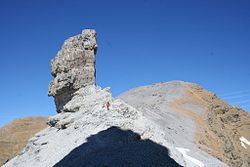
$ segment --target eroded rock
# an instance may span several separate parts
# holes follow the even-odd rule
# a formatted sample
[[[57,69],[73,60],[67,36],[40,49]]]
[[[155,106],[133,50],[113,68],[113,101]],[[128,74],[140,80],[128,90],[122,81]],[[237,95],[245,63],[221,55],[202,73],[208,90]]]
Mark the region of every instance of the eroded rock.
[[[89,85],[95,85],[96,79],[96,75],[95,66],[97,46],[96,39],[96,31],[91,29],[83,30],[81,34],[72,37],[66,40],[63,45],[61,50],[57,54],[55,58],[51,62],[51,73],[54,78],[51,82],[49,86],[48,95],[55,97],[55,103],[57,108],[57,112],[64,112],[63,107],[66,103],[72,99],[74,93],[81,88],[85,87]]]

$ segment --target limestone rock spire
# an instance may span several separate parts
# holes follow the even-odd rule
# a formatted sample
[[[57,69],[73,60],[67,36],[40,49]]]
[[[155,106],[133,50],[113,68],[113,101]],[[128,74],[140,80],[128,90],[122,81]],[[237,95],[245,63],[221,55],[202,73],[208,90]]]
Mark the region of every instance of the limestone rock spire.
[[[92,29],[84,29],[81,34],[71,37],[65,41],[61,49],[57,54],[55,58],[51,62],[51,73],[54,78],[50,83],[48,93],[49,96],[54,96],[55,102],[57,108],[57,112],[63,112],[63,106],[72,98],[74,93],[79,89],[86,86],[91,85],[95,85],[96,81],[96,73],[95,66],[97,46],[96,39],[96,31]]]

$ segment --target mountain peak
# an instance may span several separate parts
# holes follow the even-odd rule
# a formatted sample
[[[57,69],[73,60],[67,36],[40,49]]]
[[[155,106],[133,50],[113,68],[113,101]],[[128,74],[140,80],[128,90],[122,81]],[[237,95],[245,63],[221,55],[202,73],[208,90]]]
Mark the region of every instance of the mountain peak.
[[[176,143],[177,144],[196,150],[203,150],[231,166],[250,166],[250,161],[249,156],[250,150],[249,146],[243,147],[240,138],[243,137],[250,139],[249,127],[250,115],[241,109],[228,104],[220,99],[213,93],[206,90],[197,84],[179,81],[170,81],[172,82],[158,83],[133,89],[120,95],[119,98],[120,98],[137,109],[143,112],[147,118],[153,120],[161,127],[173,135]]]

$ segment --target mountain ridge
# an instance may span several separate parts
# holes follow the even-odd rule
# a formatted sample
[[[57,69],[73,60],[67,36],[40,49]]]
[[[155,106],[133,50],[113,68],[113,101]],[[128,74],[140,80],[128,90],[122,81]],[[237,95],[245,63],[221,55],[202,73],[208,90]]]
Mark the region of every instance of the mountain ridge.
[[[108,88],[102,90],[101,88],[93,86],[90,86],[83,88],[76,92],[73,98],[67,106],[64,107],[71,113],[60,113],[50,118],[48,122],[49,127],[38,133],[34,137],[29,140],[28,144],[21,154],[8,162],[3,166],[25,166],[29,165],[34,166],[53,166],[61,160],[75,148],[86,142],[89,136],[97,134],[101,131],[106,130],[115,126],[125,130],[131,130],[135,133],[139,134],[141,136],[136,141],[132,141],[138,143],[148,140],[156,142],[158,146],[156,147],[163,147],[158,144],[160,143],[167,148],[171,148],[171,146],[164,137],[164,134],[149,120],[144,117],[141,112],[139,112],[119,99],[113,99]],[[108,134],[114,136],[107,139],[107,143],[96,138],[95,145],[91,146],[91,149],[82,150],[79,155],[89,155],[86,153],[93,153],[109,143],[116,142],[117,134]],[[175,156],[174,161],[169,161],[170,164],[180,163],[185,164],[180,153],[173,149],[169,152],[171,159]],[[123,166],[127,164],[127,160],[124,161],[121,156],[118,162]],[[110,111],[105,107],[106,101],[110,101],[111,105]],[[118,140],[118,143],[124,144],[131,140]],[[163,162],[166,161],[166,157],[160,160]],[[91,162],[95,164],[95,159],[93,158]],[[144,156],[138,156],[139,159]],[[164,166],[169,165],[167,162]],[[89,104],[85,102],[89,100]],[[102,162],[105,163],[106,159]],[[61,149],[55,149],[59,147]],[[111,154],[110,156],[116,156]]]
[[[192,167],[196,166],[223,167],[229,166],[246,167],[250,166],[249,147],[249,114],[220,100],[216,95],[195,84],[182,81],[165,82],[136,88],[124,93],[117,98],[113,98],[111,91],[109,87],[103,89],[96,85],[96,72],[95,65],[97,48],[96,37],[96,31],[92,29],[85,29],[81,34],[71,37],[65,41],[61,49],[51,63],[51,73],[54,79],[49,83],[48,95],[53,96],[57,111],[56,115],[49,117],[47,127],[30,138],[22,152],[6,163],[4,167],[16,166],[21,167],[33,166],[40,167],[84,166],[99,167],[120,167],[157,166],[161,167],[174,166]]]
[[[95,117],[99,117],[99,121],[98,126],[106,124],[106,128],[102,129],[105,134],[110,131],[108,127],[112,128],[116,127],[118,128],[123,127],[119,133],[125,133],[127,129],[133,129],[131,126],[124,128],[125,121],[106,121],[107,114],[113,114],[119,110],[124,110],[122,115],[129,118],[133,115],[130,110],[139,112],[141,116],[146,118],[145,123],[138,124],[146,124],[149,126],[158,127],[146,132],[130,131],[139,136],[140,140],[149,140],[158,144],[162,145],[162,141],[158,141],[159,136],[152,139],[152,133],[160,134],[165,136],[165,143],[164,147],[168,149],[169,156],[175,160],[179,165],[190,166],[195,165],[183,157],[184,155],[177,151],[181,148],[189,150],[189,156],[194,157],[205,165],[212,166],[216,164],[220,166],[227,166],[212,157],[208,158],[208,154],[214,156],[231,166],[245,166],[249,159],[243,160],[241,165],[238,159],[234,162],[228,161],[228,157],[220,149],[216,150],[214,146],[218,147],[218,143],[224,143],[219,140],[217,144],[211,145],[209,136],[212,133],[208,124],[204,123],[205,119],[203,117],[199,118],[196,114],[204,115],[207,111],[203,110],[211,107],[210,104],[219,105],[211,100],[218,100],[215,94],[207,91],[198,85],[182,81],[171,81],[173,82],[157,83],[132,89],[122,94],[114,99],[111,94],[110,88],[101,89],[100,87],[91,86],[81,89],[75,93],[73,98],[65,105],[64,109],[69,112],[60,113],[49,118],[48,123],[50,130],[43,130],[30,139],[26,147],[21,154],[16,157],[11,163],[20,161],[21,157],[29,152],[29,149],[35,146],[40,146],[34,152],[27,155],[37,156],[44,146],[48,145],[48,141],[44,141],[44,136],[48,135],[51,129],[58,129],[55,131],[63,131],[71,128],[72,132],[67,132],[69,135],[79,128],[79,126],[85,129],[80,131],[87,133],[94,134],[90,132],[86,126],[93,124]],[[219,101],[222,107],[232,109],[241,110],[222,101]],[[64,161],[54,162],[54,165],[50,164],[49,166],[68,164],[69,162],[62,157]],[[167,112],[158,112],[164,102],[166,102]],[[30,162],[22,161],[14,165],[23,166],[30,164]],[[145,101],[145,105],[138,104],[138,99],[144,102],[144,98],[150,100],[150,104]],[[108,111],[105,105],[108,100],[111,104],[111,109]],[[129,112],[125,112],[128,108],[124,107],[131,103],[132,108],[130,107]],[[226,109],[218,110],[219,107],[215,107],[219,113],[223,111],[226,113]],[[241,134],[248,139],[248,131]],[[50,133],[51,140],[59,141],[59,139],[53,139],[53,135]],[[84,119],[81,118],[83,114],[90,115]],[[102,134],[100,130],[96,131],[96,135]],[[73,148],[72,153],[77,146],[68,145]],[[239,144],[241,149],[240,140],[236,140],[238,146]],[[198,130],[196,126],[203,124],[206,126],[200,126]],[[167,122],[160,122],[164,117]],[[69,155],[75,155],[76,153],[73,154],[68,151]],[[177,122],[183,122],[186,124],[180,124]],[[76,160],[75,164],[81,163]],[[85,148],[81,146],[79,143],[79,148]],[[139,94],[144,91],[144,95]],[[104,112],[106,116],[101,116]],[[123,99],[126,103],[119,100]],[[189,112],[190,108],[194,110]],[[186,119],[190,116],[192,119]],[[114,140],[112,137],[108,140]],[[247,146],[247,152],[250,148]],[[238,157],[244,156],[244,153]],[[185,141],[181,140],[186,137]],[[132,97],[128,98],[132,93]],[[161,98],[165,99],[162,102]],[[35,163],[35,166],[40,165]],[[196,120],[198,118],[203,120]],[[82,120],[80,122],[76,120]],[[133,104],[130,100],[134,102]]]
[[[248,113],[237,107],[232,106],[219,99],[215,94],[204,89],[200,86],[196,84],[180,81],[173,81],[166,83],[158,83],[151,85],[139,87],[128,91],[120,95],[119,97],[129,104],[138,109],[142,108],[155,111],[155,113],[162,114],[166,112],[169,114],[176,114],[182,117],[189,118],[190,121],[193,121],[194,125],[193,127],[186,131],[194,135],[189,138],[193,138],[195,143],[202,149],[226,163],[233,166],[247,166],[250,164],[250,160],[247,155],[249,154],[249,148],[246,149],[241,146],[240,137],[244,136],[248,139],[250,138],[249,125],[250,117]],[[190,123],[180,123],[180,126],[190,126]],[[148,112],[148,117],[152,117],[152,112]],[[195,131],[189,130],[193,128],[197,129]],[[242,127],[239,130],[238,124]],[[178,131],[178,127],[174,128]],[[164,103],[164,108],[161,103]],[[177,89],[174,91],[170,89]],[[157,109],[153,106],[159,107]],[[162,94],[165,90],[165,94]],[[163,123],[167,124],[169,123],[165,122]]]

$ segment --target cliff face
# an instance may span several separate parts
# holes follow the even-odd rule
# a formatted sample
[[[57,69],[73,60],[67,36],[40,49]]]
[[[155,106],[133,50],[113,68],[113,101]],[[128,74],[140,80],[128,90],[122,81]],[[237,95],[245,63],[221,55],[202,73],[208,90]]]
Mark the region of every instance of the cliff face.
[[[17,119],[1,128],[0,129],[0,167],[5,162],[9,160],[19,154],[24,147],[25,147],[27,143],[29,138],[33,136],[34,134],[47,127],[46,121],[48,117],[24,117],[26,118],[21,118]]]
[[[51,73],[54,78],[51,82],[49,86],[48,95],[54,97],[58,113],[63,111],[63,107],[72,97],[74,92],[83,87],[90,85],[95,85],[96,76],[95,71],[95,64],[97,47],[96,38],[96,31],[94,30],[87,29],[82,31],[82,34],[77,35],[70,38],[65,41],[63,45],[61,50],[57,53],[56,57],[51,61]]]
[[[153,120],[163,128],[178,133],[178,135],[173,134],[176,139],[177,145],[180,145],[191,148],[194,150],[196,147],[203,150],[231,166],[238,167],[246,167],[250,166],[250,147],[246,143],[244,148],[241,143],[240,138],[250,139],[250,115],[241,109],[230,105],[222,101],[214,94],[195,84],[177,81],[176,82],[162,83],[136,88],[121,95],[120,98],[129,104],[135,107],[139,110],[144,110],[147,117]],[[188,139],[190,142],[186,143]]]

